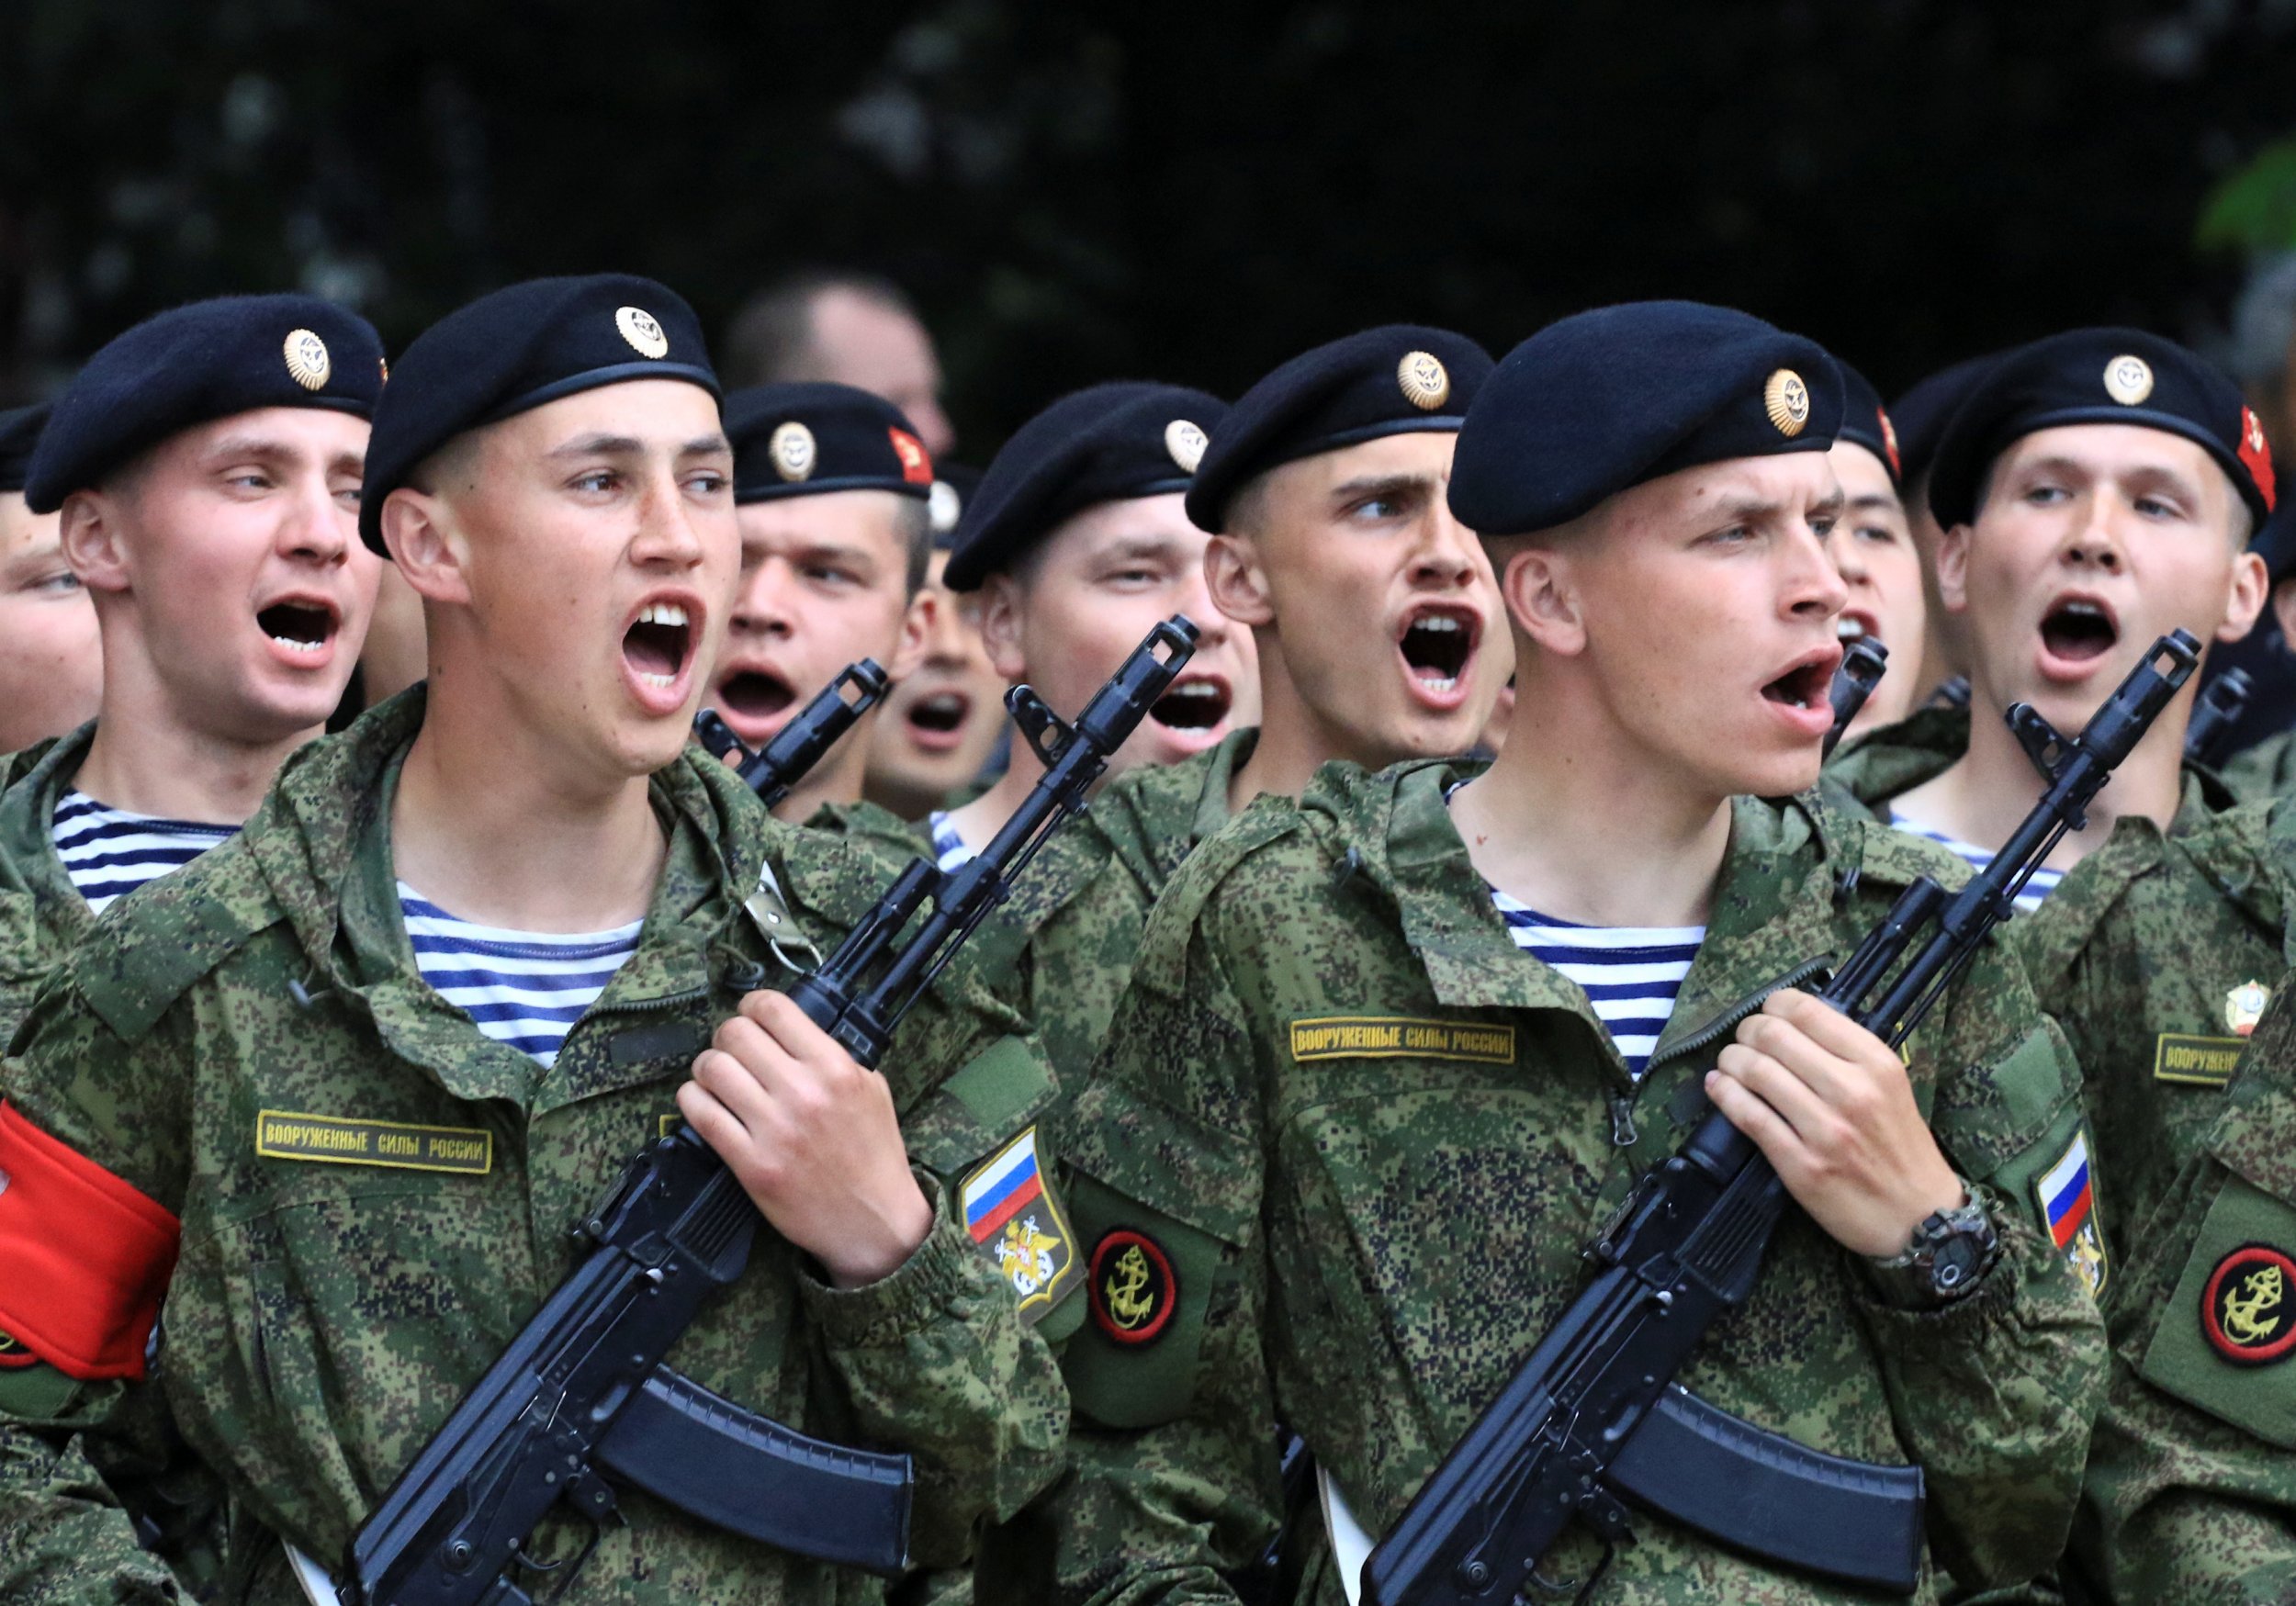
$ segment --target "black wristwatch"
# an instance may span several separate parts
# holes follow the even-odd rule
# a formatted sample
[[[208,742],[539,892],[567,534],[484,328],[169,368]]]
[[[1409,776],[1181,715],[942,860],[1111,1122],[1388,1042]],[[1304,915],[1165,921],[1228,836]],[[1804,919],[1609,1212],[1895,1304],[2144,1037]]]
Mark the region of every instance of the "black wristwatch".
[[[1974,1291],[1999,1256],[2000,1246],[1985,1205],[1975,1190],[1964,1186],[1963,1205],[1930,1215],[1915,1229],[1908,1249],[1895,1257],[1869,1262],[1877,1281],[1899,1304],[1913,1308],[1935,1308],[1953,1303]]]

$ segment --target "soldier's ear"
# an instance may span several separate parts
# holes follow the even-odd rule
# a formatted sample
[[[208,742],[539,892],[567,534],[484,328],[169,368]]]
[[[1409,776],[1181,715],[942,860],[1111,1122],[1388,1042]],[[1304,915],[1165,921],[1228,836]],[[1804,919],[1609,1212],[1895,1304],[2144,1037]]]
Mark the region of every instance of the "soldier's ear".
[[[1272,624],[1275,617],[1269,587],[1255,540],[1225,533],[1212,536],[1206,548],[1204,565],[1207,590],[1215,607],[1228,618],[1250,628]]]
[[[1973,531],[1971,524],[1963,523],[1944,531],[1936,551],[1937,576],[1940,598],[1946,612],[1955,613],[1964,612],[1968,605],[1967,584],[1968,548]]]
[[[1525,542],[1499,543],[1499,590],[1513,626],[1545,651],[1559,657],[1574,657],[1584,651],[1588,635],[1583,604],[1577,587],[1568,545]]]
[[[60,511],[59,538],[63,559],[84,586],[94,591],[122,592],[130,588],[129,566],[123,538],[124,511],[118,497],[100,489],[81,489],[67,497]]]
[[[1000,573],[989,576],[981,586],[974,616],[987,655],[997,674],[1009,683],[1019,684],[1029,671],[1021,644],[1021,616],[1026,605],[1020,584],[1013,576]]]
[[[2244,551],[2235,556],[2229,586],[2225,616],[2213,635],[2216,641],[2230,643],[2245,638],[2262,612],[2271,587],[2263,557],[2253,552]]]
[[[409,585],[428,602],[467,603],[471,600],[467,574],[467,541],[456,524],[451,508],[442,497],[402,485],[390,492],[380,511],[381,530],[389,556]]]
[[[923,663],[945,600],[952,607],[953,598],[945,599],[932,588],[920,588],[909,600],[894,648],[885,667],[889,679],[896,684],[912,675]]]

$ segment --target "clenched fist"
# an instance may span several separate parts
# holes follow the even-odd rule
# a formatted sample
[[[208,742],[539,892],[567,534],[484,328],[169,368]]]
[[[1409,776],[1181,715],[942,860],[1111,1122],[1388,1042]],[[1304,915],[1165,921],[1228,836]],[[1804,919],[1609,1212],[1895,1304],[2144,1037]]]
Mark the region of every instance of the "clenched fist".
[[[691,1080],[679,1089],[676,1101],[687,1120],[732,1171],[755,1206],[784,1238],[819,1261],[838,1287],[853,1288],[879,1280],[899,1267],[927,1237],[933,1225],[932,1208],[910,1171],[889,1087],[883,1077],[861,1066],[782,994],[763,991],[749,993],[694,1062]]]
[[[1743,1023],[1705,1079],[1706,1091],[1718,1110],[1761,1150],[1790,1193],[1829,1235],[1853,1252],[1879,1259],[1906,1251],[1915,1230],[1930,1215],[1963,1204],[1965,1192],[1920,1114],[1905,1068],[1896,1054],[1871,1032],[1806,993],[1787,989],[1773,994]]]

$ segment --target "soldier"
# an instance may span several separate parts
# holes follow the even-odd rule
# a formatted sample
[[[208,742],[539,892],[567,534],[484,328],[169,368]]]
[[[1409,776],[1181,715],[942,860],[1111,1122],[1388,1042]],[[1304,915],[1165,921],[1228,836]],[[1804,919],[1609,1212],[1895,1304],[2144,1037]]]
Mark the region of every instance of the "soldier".
[[[715,382],[690,309],[652,281],[609,275],[523,283],[472,302],[410,346],[377,410],[358,531],[425,599],[429,682],[293,758],[247,830],[99,926],[35,1005],[0,1107],[0,1316],[36,1363],[6,1373],[11,1455],[38,1454],[42,1399],[83,1408],[152,1372],[191,1444],[231,1487],[232,1600],[333,1599],[314,1558],[337,1558],[377,1497],[576,1260],[569,1233],[629,1154],[683,1113],[770,1221],[742,1277],[683,1335],[670,1361],[706,1386],[815,1434],[908,1449],[917,1459],[915,1556],[953,1563],[981,1517],[1019,1508],[1057,1464],[1065,1405],[1049,1359],[954,1210],[963,1175],[1005,1156],[1037,1163],[1031,1119],[1051,1084],[1000,1011],[955,967],[895,1043],[882,1076],[863,1072],[765,982],[828,943],[870,904],[886,872],[845,843],[783,825],[686,738],[737,577],[739,541]],[[737,1539],[633,1491],[571,1583],[568,1602],[871,1600],[880,1587],[833,1567]],[[37,1577],[51,1599],[114,1600],[149,1583],[115,1547],[41,1554],[17,1544],[9,1593]],[[91,1504],[87,1491],[59,1483],[27,1497],[28,1531]]]
[[[355,540],[355,512],[371,410],[382,382],[380,341],[364,320],[314,298],[271,296],[196,302],[140,323],[98,352],[58,400],[25,475],[17,513],[45,527],[78,608],[94,601],[86,645],[103,654],[102,697],[92,722],[17,755],[0,804],[0,1044],[15,1034],[42,979],[116,899],[225,840],[252,811],[287,755],[319,733],[358,655],[380,565]],[[82,1511],[28,1511],[20,1490],[74,1485],[83,1453],[190,1586],[210,1582],[220,1564],[217,1536],[206,1528],[215,1500],[145,1401],[114,1413],[107,1398],[82,1410],[12,1341],[0,1339],[0,1392],[8,1409],[40,1420],[49,1437],[0,1454],[0,1532],[51,1552],[127,1545],[136,1576],[166,1577],[121,1531]]]
[[[2209,1352],[2192,1300],[2175,1293],[2200,1216],[2189,1194],[2226,1106],[2225,1088],[2281,960],[2287,917],[2260,808],[2239,809],[2211,775],[2180,763],[2190,691],[2170,706],[2030,888],[2009,931],[2043,1003],[2070,1038],[2085,1083],[2090,1130],[2042,1176],[2041,1196],[2057,1241],[2105,1305],[2117,1356],[2110,1397],[2099,1421],[2070,1570],[2119,1601],[2282,1599],[2296,1572],[2296,1483],[2270,1472],[2286,1456],[2243,1432],[2257,1420],[2248,1402],[2238,1355]],[[2181,627],[2205,642],[2240,639],[2265,601],[2265,565],[2247,542],[2270,508],[2274,476],[2261,432],[2232,383],[2178,345],[2135,331],[2097,328],[2051,337],[2004,356],[1968,397],[1940,445],[1930,494],[1946,530],[1939,568],[1946,605],[1963,618],[1973,695],[1970,711],[1928,710],[1846,754],[1829,779],[1867,808],[1982,864],[2034,795],[2033,767],[2000,716],[2011,702],[2030,702],[2063,732],[2075,732],[2161,634]]]
[[[1847,365],[1838,365],[1846,389],[1842,425],[1829,456],[1845,495],[1844,510],[1828,540],[1849,595],[1838,625],[1842,640],[1872,639],[1890,651],[1889,669],[1848,729],[1851,736],[1896,722],[1911,711],[1918,698],[1926,636],[1925,585],[1920,556],[1913,544],[1901,496],[1900,461],[1895,428],[1869,382]]]
[[[1077,1411],[1064,1551],[1092,1599],[1228,1599],[1215,1574],[1258,1545],[1274,1467],[1263,1425],[1272,1411],[1299,1431],[1320,1461],[1337,1548],[1385,1530],[1581,1283],[1582,1254],[1641,1173],[1671,1153],[1711,1100],[1766,1152],[1797,1201],[1748,1304],[1715,1329],[1681,1381],[1728,1409],[1829,1452],[1923,1466],[1931,1554],[1965,1582],[2005,1583],[2045,1567],[2064,1543],[2104,1356],[2095,1309],[2051,1245],[2029,1186],[2081,1118],[2069,1071],[2016,965],[1988,951],[1899,1055],[1800,992],[1773,995],[1716,1059],[1691,1047],[1699,1024],[1802,959],[1847,949],[1941,853],[1825,810],[1813,796],[1844,590],[1824,547],[1842,496],[1827,460],[1842,407],[1829,356],[1742,313],[1655,302],[1568,318],[1512,353],[1469,409],[1449,489],[1453,512],[1489,544],[1514,633],[1520,695],[1508,741],[1488,770],[1456,760],[1321,772],[1297,806],[1263,799],[1182,867],[1156,907],[1096,1076],[1075,1107],[1071,1207],[1088,1255],[1090,1317],[1064,1358]],[[1858,1600],[1865,1593],[1770,1567],[1640,1514],[1604,1578],[1604,1600]],[[1547,1558],[1546,1577],[1585,1579],[1602,1556],[1575,1534]],[[1934,1268],[1948,1246],[1983,1272],[1961,1288]]]
[[[863,797],[905,821],[921,821],[933,811],[965,802],[996,758],[999,743],[1008,731],[1000,704],[1007,684],[989,659],[969,602],[946,587],[945,578],[962,510],[982,477],[979,469],[943,464],[930,498],[934,548],[921,594],[931,597],[934,606],[924,658],[913,673],[887,694],[881,717],[872,736]]]
[[[839,672],[862,657],[875,658],[896,684],[917,669],[934,628],[939,600],[921,590],[930,549],[929,496],[934,481],[931,462],[907,421],[892,404],[849,386],[812,383],[760,386],[728,395],[724,414],[737,459],[735,495],[742,540],[739,590],[704,700],[750,748],[762,747]],[[805,822],[824,805],[859,809],[872,732],[881,711],[872,710],[813,769],[776,810],[784,820]],[[872,807],[876,829],[901,834],[901,825]]]
[[[1254,387],[1215,437],[1187,502],[1189,517],[1214,535],[1206,567],[1215,605],[1253,630],[1261,662],[1264,733],[1235,757],[1229,804],[1238,809],[1261,792],[1296,797],[1321,764],[1337,758],[1374,769],[1404,758],[1467,753],[1481,736],[1514,667],[1487,556],[1443,500],[1460,421],[1491,366],[1487,354],[1462,336],[1418,326],[1383,326],[1327,344],[1289,361]]]
[[[1072,718],[1159,619],[1186,614],[1202,632],[1195,657],[1110,766],[1112,776],[1136,765],[1168,765],[1217,747],[1233,729],[1255,722],[1260,701],[1251,641],[1212,607],[1205,590],[1205,535],[1189,522],[1181,504],[1208,438],[1228,409],[1205,392],[1142,381],[1097,386],[1056,401],[1023,426],[993,460],[964,513],[944,579],[958,593],[980,592],[975,612],[991,662],[1006,681],[1030,683],[1057,714]],[[962,863],[991,838],[1043,769],[1025,743],[1017,741],[1005,774],[976,799],[928,818],[934,849],[944,869]]]
[[[1962,361],[1925,377],[1900,396],[1888,410],[1898,441],[1901,495],[1914,545],[1921,561],[1927,628],[1921,659],[1894,663],[1891,675],[1914,684],[1916,699],[1926,702],[1942,688],[1952,687],[1965,695],[1964,668],[1956,620],[1943,610],[1937,588],[1937,553],[1943,535],[1930,503],[1930,471],[1940,439],[1964,396],[1999,354],[1989,354]]]
[[[101,658],[96,615],[85,590],[63,558],[55,516],[31,514],[21,496],[33,449],[49,410],[39,405],[0,414],[0,756],[64,734],[95,716],[101,689]]]

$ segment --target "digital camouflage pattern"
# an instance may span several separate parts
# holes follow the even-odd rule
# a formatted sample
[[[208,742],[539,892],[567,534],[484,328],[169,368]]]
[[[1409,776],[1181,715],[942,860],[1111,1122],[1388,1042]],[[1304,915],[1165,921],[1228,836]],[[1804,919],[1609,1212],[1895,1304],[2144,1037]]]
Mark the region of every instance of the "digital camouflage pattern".
[[[26,1402],[51,1431],[40,1440],[0,1438],[0,1577],[13,1577],[12,1554],[74,1559],[74,1566],[98,1556],[139,1589],[160,1590],[170,1577],[188,1593],[206,1595],[221,1578],[221,1486],[188,1454],[154,1400],[113,1383],[76,1391],[50,1373],[17,1385],[35,1395]],[[0,760],[0,1050],[15,1036],[43,980],[96,922],[54,850],[51,818],[93,744],[94,724]],[[134,1513],[143,1538],[167,1559],[167,1568],[141,1551],[111,1508],[117,1501]],[[64,1506],[47,1501],[43,1492],[59,1488],[88,1491]],[[12,1339],[0,1338],[0,1363],[25,1357]]]
[[[1154,901],[1189,852],[1227,823],[1230,782],[1256,743],[1256,728],[1232,733],[1217,747],[1177,764],[1135,766],[1110,781],[1017,878],[1010,899],[974,939],[982,964],[1030,1021],[1060,1078],[1063,1108],[1086,1084],[1123,989]],[[985,1538],[974,1575],[934,1580],[929,1605],[1043,1599],[1052,1587],[1048,1571],[1060,1549],[1052,1530],[1064,1517],[1057,1493]],[[1086,1301],[1072,1297],[1044,1318],[1040,1329],[1055,1346],[1069,1342],[1086,1319]]]
[[[2282,732],[2236,753],[2220,766],[2220,772],[2226,784],[2244,801],[2296,795],[2296,733]]]
[[[193,1447],[228,1480],[235,1506],[229,1600],[299,1600],[273,1534],[331,1561],[390,1481],[575,1261],[569,1230],[635,1151],[665,1130],[691,1059],[744,992],[792,975],[743,906],[769,865],[787,904],[782,949],[806,962],[872,904],[890,872],[859,848],[775,823],[733,774],[692,750],[653,781],[670,853],[636,951],[570,1033],[555,1070],[486,1038],[420,981],[396,900],[386,825],[397,769],[422,714],[418,690],[293,758],[247,832],[108,915],[40,999],[6,1073],[6,1094],[25,1117],[181,1216],[183,1248],[164,1311],[155,1382]],[[1004,1010],[961,962],[895,1040],[884,1067],[941,1219],[924,1245],[895,1274],[863,1290],[834,1291],[773,1233],[761,1233],[748,1272],[672,1349],[670,1362],[700,1382],[802,1431],[838,1442],[906,1448],[918,1458],[914,1555],[921,1566],[961,1560],[977,1522],[1019,1509],[1058,1468],[1067,1410],[1056,1370],[999,1277],[950,1215],[948,1179],[994,1151],[1051,1099],[1051,1080]],[[884,1586],[716,1532],[634,1491],[567,1598],[569,1602],[871,1601]],[[476,1144],[484,1169],[449,1172],[286,1159],[263,1111],[449,1129]],[[0,1591],[7,1600],[109,1600],[134,1596],[107,1559],[46,1556],[17,1547]],[[37,1513],[92,1503],[88,1490],[62,1485],[23,1497]],[[40,1414],[18,1408],[6,1441],[36,1456]],[[46,1368],[0,1375],[0,1399],[21,1402]]]
[[[2274,850],[2268,801],[2241,805],[2207,770],[2187,766],[2179,809],[2166,835],[2148,819],[2121,819],[2104,844],[2078,861],[2036,913],[2017,915],[2005,928],[2043,1005],[2065,1030],[2082,1072],[2108,1252],[2103,1301],[2115,1354],[2109,1399],[2099,1417],[2068,1568],[2119,1602],[2283,1601],[2296,1597],[2296,1431],[2277,1438],[2263,1429],[2273,1380],[2268,1368],[2245,1369],[2201,1344],[2200,1284],[2223,1252],[2201,1232],[2227,1175],[2218,1155],[2245,1084],[2260,1076],[2245,1034],[2257,1025],[2254,984],[2272,985],[2287,967],[2288,879],[2296,853]],[[1829,769],[1829,780],[1876,811],[1966,749],[1967,714],[1922,715],[1869,738]]]
[[[1102,1252],[1088,1295],[1096,1313],[1064,1357],[1078,1414],[1064,1569],[1093,1600],[1228,1600],[1216,1570],[1250,1558],[1276,1498],[1270,1420],[1301,1432],[1367,1532],[1382,1533],[1585,1280],[1581,1254],[1643,1172],[1670,1155],[1704,1110],[1699,1063],[1675,1047],[1713,1015],[1803,960],[1846,953],[1913,876],[1942,868],[1935,850],[1801,801],[1739,803],[1704,946],[1646,1077],[1638,1087],[1581,989],[1514,946],[1443,803],[1468,766],[1438,761],[1369,774],[1327,765],[1298,807],[1263,798],[1183,868],[1158,905],[1097,1073],[1075,1113],[1071,1204],[1081,1236]],[[1911,1075],[1948,1158],[1988,1203],[2005,1253],[1975,1294],[1941,1312],[1893,1308],[1861,1267],[1797,1212],[1788,1215],[1750,1304],[1717,1326],[1682,1379],[1716,1404],[1828,1452],[1927,1468],[1934,1563],[1978,1585],[2014,1581],[2049,1566],[2064,1542],[2105,1363],[2099,1315],[2039,1226],[2031,1183],[2081,1117],[2070,1066],[2014,962],[1992,950],[1909,1040]],[[1618,1554],[1599,1600],[1825,1601],[1868,1598],[1728,1554],[1654,1517],[1637,1517],[1639,1542]],[[1582,1577],[1596,1557],[1575,1535],[1551,1559],[1552,1576]],[[1317,1598],[1340,1599],[1328,1571]]]
[[[92,723],[69,735],[0,760],[0,1049],[4,1049],[24,1018],[48,971],[96,922],[55,853],[51,833],[53,811],[85,758],[95,734]]]

